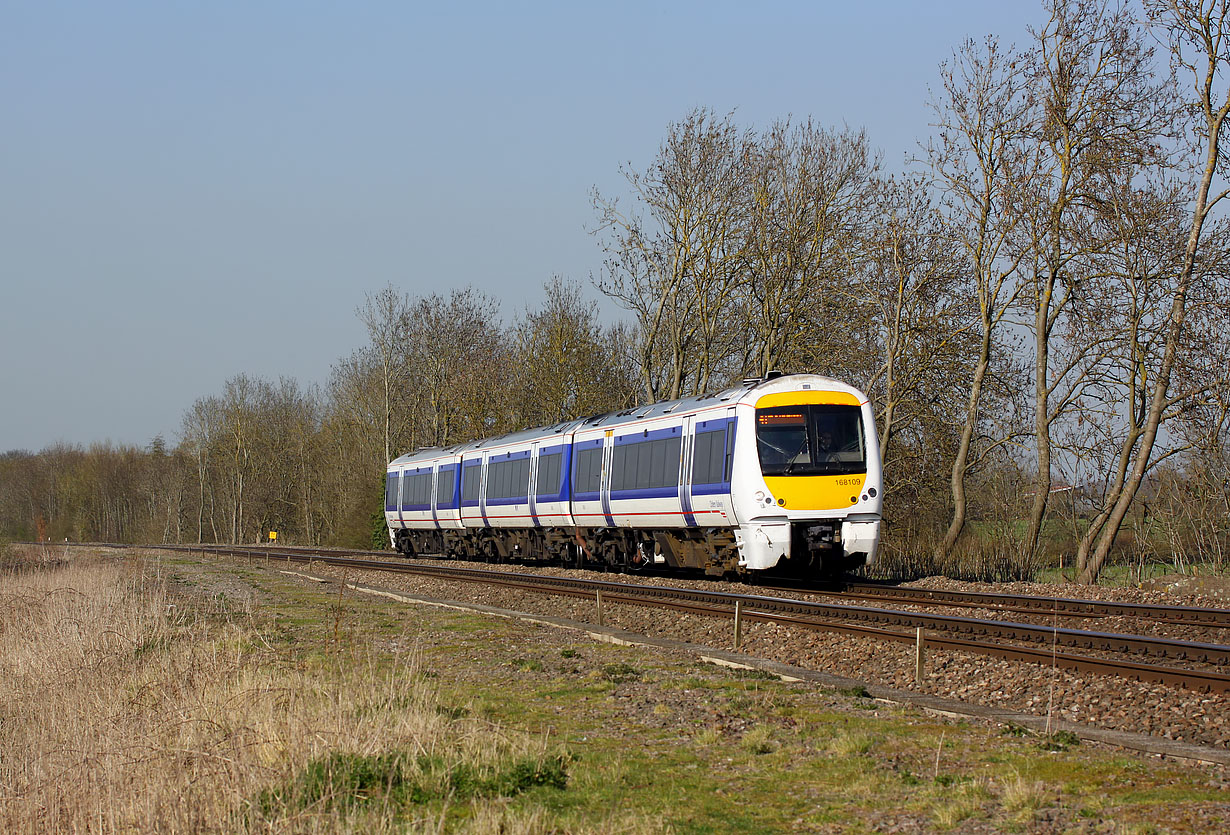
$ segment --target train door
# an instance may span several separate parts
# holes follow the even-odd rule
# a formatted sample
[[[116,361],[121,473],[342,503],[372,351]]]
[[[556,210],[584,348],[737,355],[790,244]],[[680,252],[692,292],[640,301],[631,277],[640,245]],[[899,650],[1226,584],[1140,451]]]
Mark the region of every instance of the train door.
[[[600,491],[603,512],[605,520],[608,526],[614,526],[610,495],[611,475],[614,447],[614,430],[608,429],[604,433]]]
[[[537,486],[538,479],[539,453],[540,442],[533,441],[530,452],[530,474],[527,501],[532,524],[536,527],[538,523],[536,495],[538,491]]]
[[[694,416],[686,415],[683,419],[683,432],[680,457],[679,496],[685,524],[689,527],[695,527],[696,523],[692,501],[692,475],[695,440],[694,434],[695,426]]]
[[[438,487],[440,476],[440,470],[441,464],[437,462],[432,465],[432,471],[431,488],[429,500],[433,524],[438,531],[441,527],[439,519],[439,513],[437,505],[438,499]]]
[[[480,473],[480,486],[478,500],[480,513],[484,527],[489,526],[487,515],[487,480],[489,467],[488,464],[489,455],[485,452],[481,454]]]

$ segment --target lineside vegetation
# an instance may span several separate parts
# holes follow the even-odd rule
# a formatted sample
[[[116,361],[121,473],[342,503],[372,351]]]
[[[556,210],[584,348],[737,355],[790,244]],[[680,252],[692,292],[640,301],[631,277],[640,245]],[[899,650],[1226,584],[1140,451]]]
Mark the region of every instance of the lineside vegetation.
[[[1180,831],[1222,831],[1226,821],[1224,773],[1090,746],[1069,734],[1040,738],[1021,727],[949,721],[876,702],[860,688],[841,693],[642,649],[601,643],[544,626],[366,597],[245,563],[127,553],[123,558],[17,548],[18,566],[0,574],[0,827],[11,833],[94,831],[187,832],[664,832],[931,829],[997,831],[1086,828],[1154,832],[1159,821]]]

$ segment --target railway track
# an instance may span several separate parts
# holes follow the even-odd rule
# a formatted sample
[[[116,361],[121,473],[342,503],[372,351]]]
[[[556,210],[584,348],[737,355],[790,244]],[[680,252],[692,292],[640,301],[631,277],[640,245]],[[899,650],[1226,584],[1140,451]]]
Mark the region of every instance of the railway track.
[[[603,603],[660,607],[709,617],[740,618],[745,622],[758,622],[856,635],[900,643],[916,643],[922,633],[928,648],[970,652],[1011,660],[1025,661],[1067,669],[1182,687],[1199,692],[1230,693],[1230,646],[1199,642],[895,610],[875,607],[816,602],[773,596],[491,570],[361,558],[325,549],[210,546],[160,546],[169,549],[301,564],[316,561],[343,568],[411,574],[435,579],[485,584],[537,593],[594,599],[599,609]],[[1154,661],[1194,663],[1199,667],[1176,667]],[[1066,650],[1104,653],[1100,655],[1074,654]]]
[[[899,604],[942,606],[985,609],[1029,614],[1081,618],[1130,617],[1170,624],[1214,628],[1230,628],[1230,609],[1223,609],[1128,603],[1071,598],[1019,595],[989,592],[973,592],[908,588],[865,582],[848,582],[839,586],[789,585],[769,587],[781,591],[795,591],[853,599],[883,599]]]
[[[982,609],[1045,616],[1094,619],[1116,617],[1133,618],[1173,625],[1230,629],[1230,609],[1119,602],[1072,598],[913,588],[866,581],[804,582],[787,583],[778,578],[767,578],[752,588],[765,592],[773,591],[819,595],[840,599],[881,600],[901,605],[934,606]],[[280,554],[291,552],[327,557],[367,559],[386,564],[389,552],[307,547],[280,547],[275,550]],[[106,547],[149,547],[174,548],[186,546],[142,546],[108,545]],[[266,546],[252,546],[253,552],[264,552],[270,549]],[[675,575],[657,574],[658,578]]]

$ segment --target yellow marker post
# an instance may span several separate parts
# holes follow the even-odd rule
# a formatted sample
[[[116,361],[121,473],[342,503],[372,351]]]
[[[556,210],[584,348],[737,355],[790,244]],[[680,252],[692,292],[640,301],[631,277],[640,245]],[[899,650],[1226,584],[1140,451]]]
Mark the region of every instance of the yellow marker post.
[[[270,542],[276,541],[278,535],[277,531],[270,530],[268,536]]]

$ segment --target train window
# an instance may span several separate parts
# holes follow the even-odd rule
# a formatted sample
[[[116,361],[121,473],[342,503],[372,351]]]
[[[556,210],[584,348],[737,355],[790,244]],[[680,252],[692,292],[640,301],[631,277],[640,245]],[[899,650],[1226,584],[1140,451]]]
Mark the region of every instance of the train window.
[[[513,495],[518,498],[527,498],[529,486],[530,458],[527,456],[517,461],[515,490]]]
[[[694,484],[711,484],[723,482],[726,446],[725,441],[726,432],[722,429],[696,433],[693,460],[692,480]]]
[[[663,448],[659,453],[652,456],[648,467],[649,475],[649,481],[654,485],[666,485],[665,472],[665,457]]]
[[[618,445],[613,449],[612,458],[612,471],[610,489],[614,491],[622,490],[627,488],[628,470],[627,457],[630,446],[626,445]]]
[[[433,475],[429,472],[404,476],[405,484],[403,490],[403,507],[422,507],[430,504],[431,479]]]
[[[678,436],[617,445],[613,453],[611,491],[658,489],[677,486],[681,440]]]
[[[811,404],[757,410],[757,446],[763,474],[769,475],[841,474],[866,472],[865,445],[860,409],[856,406]]]
[[[726,435],[726,439],[724,461],[723,482],[730,483],[732,479],[732,473],[735,433],[735,424],[732,420],[728,425],[728,429]]]
[[[562,467],[562,452],[558,452],[540,456],[537,480],[536,494],[540,497],[551,497],[558,496],[561,487],[560,478]]]
[[[678,485],[679,480],[681,449],[681,437],[673,436],[665,439],[663,446],[664,472],[662,487],[673,487]]]
[[[636,489],[647,489],[655,485],[651,485],[651,477],[652,461],[655,452],[660,453],[661,440],[632,445],[637,450],[636,475]]]
[[[397,497],[399,478],[398,473],[391,473],[386,475],[386,485],[385,504],[386,510],[396,510],[397,504]]]
[[[601,479],[601,470],[603,450],[599,448],[592,448],[579,450],[576,457],[576,476],[574,484],[574,488],[577,493],[591,493],[600,491]]]
[[[473,502],[479,500],[479,494],[481,467],[477,461],[464,465],[462,472],[462,501]]]
[[[451,467],[440,470],[437,476],[436,499],[436,507],[443,507],[451,504],[454,490],[455,474],[455,469]]]
[[[491,463],[489,467],[487,494],[487,499],[495,499],[502,498],[504,493],[504,484],[506,473],[505,468],[499,464]]]
[[[614,447],[612,458],[612,469],[610,489],[615,492],[634,488],[636,475],[635,471],[637,455],[637,445],[631,444],[619,444]]]
[[[527,494],[529,473],[529,457],[493,462],[489,466],[487,498],[494,499],[524,498]]]
[[[500,499],[505,497],[507,488],[508,474],[506,462],[489,464],[487,499]]]

